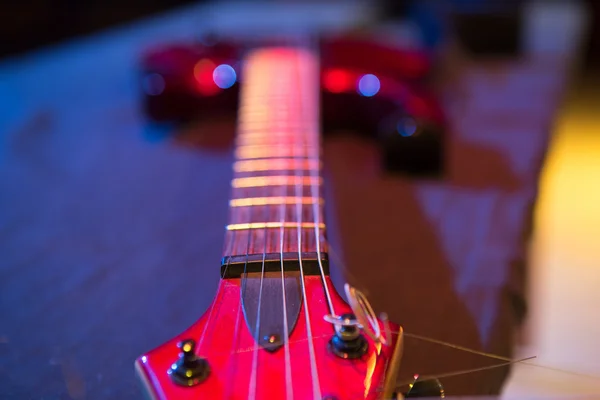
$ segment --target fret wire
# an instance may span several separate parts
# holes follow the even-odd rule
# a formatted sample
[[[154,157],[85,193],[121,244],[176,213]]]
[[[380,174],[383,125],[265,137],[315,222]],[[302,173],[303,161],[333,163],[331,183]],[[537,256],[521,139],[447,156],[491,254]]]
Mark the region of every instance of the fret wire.
[[[307,139],[304,135],[307,130],[303,130],[299,132],[296,130],[292,131],[288,131],[283,129],[275,129],[267,131],[245,130],[240,129],[238,132],[238,136],[245,137],[267,138],[270,137],[297,137]]]
[[[239,146],[236,150],[236,158],[241,159],[273,158],[294,157],[294,149],[288,146],[260,145],[245,145],[243,146]],[[306,146],[304,150],[308,153],[314,153],[318,154],[318,147]]]
[[[246,198],[232,199],[229,203],[231,207],[245,207],[254,206],[277,205],[291,205],[295,204],[299,202],[304,205],[313,205],[316,203],[321,204],[325,203],[323,198],[316,199],[312,197],[291,197],[275,196],[273,197],[260,197]]]
[[[283,150],[285,152],[292,147],[308,147],[317,150],[318,148],[318,144],[307,144],[303,141],[293,140],[284,141],[280,140],[256,140],[252,139],[248,140],[238,139],[237,138],[236,143],[238,147],[242,147],[255,146],[255,143],[262,143],[260,144],[270,145],[274,147],[278,146],[277,150]],[[272,155],[272,152],[259,149],[259,152],[253,151],[251,156],[247,158],[247,154],[240,154],[236,150],[236,155],[238,159],[242,159],[246,158],[248,159],[265,158],[260,155]],[[282,156],[282,158],[294,158],[294,155],[285,155],[287,156]]]
[[[302,122],[294,123],[290,123],[289,121],[272,119],[269,119],[264,121],[256,121],[240,123],[239,127],[241,131],[252,130],[266,130],[276,128],[283,128],[279,125],[285,125],[289,129],[300,129],[304,126]]]
[[[319,149],[319,143],[306,143],[306,141],[293,138],[290,137],[286,140],[274,138],[264,139],[246,139],[238,137],[235,142],[238,147],[256,146],[259,142],[262,145],[274,146],[279,146],[278,150],[286,150],[292,147],[308,147],[317,150]],[[245,157],[240,157],[240,154],[236,151],[237,158],[264,158],[259,156]],[[294,158],[294,155],[281,156],[284,158]],[[266,153],[261,150],[260,154],[272,155],[270,153]],[[253,154],[257,154],[255,151]]]
[[[279,148],[283,148],[287,149],[290,145],[294,144],[298,146],[304,147],[310,150],[320,150],[320,143],[317,139],[311,140],[299,135],[297,135],[293,132],[289,132],[291,133],[269,134],[262,135],[239,133],[236,138],[237,150],[249,151],[252,150],[276,150]]]
[[[321,168],[321,163],[319,160],[311,159],[278,158],[277,158],[270,159],[259,159],[238,161],[234,163],[233,168],[235,172],[250,172],[263,171],[286,170],[292,170],[301,168],[307,170],[315,170]]]
[[[252,129],[245,129],[239,126],[237,133],[238,137],[255,137],[259,138],[270,137],[300,137],[306,139],[311,139],[301,135],[308,130],[307,129],[297,130],[299,129],[283,128],[279,127],[266,130]]]
[[[278,144],[281,146],[292,144],[301,144],[306,145],[306,139],[301,136],[295,136],[291,134],[263,135],[245,134],[240,134],[236,139],[237,143],[241,146],[254,146],[253,142],[258,143],[262,145],[267,145],[274,146]],[[314,147],[318,147],[319,143],[315,139],[314,143],[309,144]]]
[[[317,227],[320,229],[325,229],[325,224],[320,222],[317,226],[315,223],[303,222],[304,223],[291,222],[255,222],[253,223],[242,223],[230,224],[226,226],[226,230],[230,231],[249,230],[257,229],[274,228],[282,228],[286,229],[290,228],[313,229]]]
[[[314,184],[322,185],[322,178],[306,176],[302,177],[292,176],[263,176],[261,177],[254,177],[236,178],[231,181],[232,187],[237,188],[259,187],[272,186],[280,186],[297,185],[308,186]]]
[[[294,152],[291,150],[287,151],[284,151],[276,153],[270,152],[266,152],[247,154],[236,154],[236,159],[239,160],[261,159],[284,158],[294,156]],[[307,158],[313,158],[315,157],[307,156]]]
[[[279,122],[287,122],[289,118],[288,118],[292,113],[291,108],[288,107],[284,108],[273,108],[268,112],[247,112],[239,114],[238,121],[243,125],[249,123],[268,123],[280,120]]]

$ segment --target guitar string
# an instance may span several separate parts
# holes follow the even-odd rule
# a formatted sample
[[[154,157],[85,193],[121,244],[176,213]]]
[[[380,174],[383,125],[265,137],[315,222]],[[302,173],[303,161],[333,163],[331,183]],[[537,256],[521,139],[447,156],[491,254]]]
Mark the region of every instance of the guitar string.
[[[444,347],[448,347],[480,356],[486,358],[490,358],[503,361],[502,363],[466,370],[453,371],[446,373],[434,375],[420,376],[421,380],[437,379],[467,374],[490,369],[497,368],[511,364],[520,364],[528,366],[557,372],[595,381],[600,381],[600,376],[588,374],[567,370],[546,365],[529,362],[529,360],[536,359],[538,356],[531,356],[519,359],[515,359],[491,353],[476,350],[446,342],[414,334],[408,333],[404,330],[403,335],[421,341],[425,341],[434,343]],[[328,339],[330,337],[329,333],[311,338],[314,340]],[[289,342],[291,344],[310,340],[308,339],[300,339]],[[394,335],[398,335],[400,331],[396,330],[390,331]],[[239,350],[240,353],[252,351],[252,349]],[[398,382],[399,386],[404,385],[411,382]]]
[[[540,364],[530,362],[528,361],[538,357],[532,356],[519,359],[514,359],[490,353],[483,352],[430,338],[418,335],[403,332],[404,335],[419,340],[427,341],[435,343],[445,347],[450,347],[460,351],[464,351],[487,358],[491,358],[504,361],[504,362],[488,366],[464,370],[455,371],[433,375],[420,375],[418,380],[423,381],[446,378],[478,372],[492,369],[499,368],[513,364],[520,364],[536,368],[544,369],[595,381],[600,381],[600,376],[591,375],[562,369]],[[313,337],[313,340],[320,340],[327,339],[331,336],[327,334]],[[401,387],[411,383],[412,381],[397,381],[397,387]],[[300,339],[289,342],[291,344],[309,340],[310,339]],[[246,349],[237,351],[240,353],[252,351],[252,349]],[[399,334],[399,330],[393,330],[391,333],[395,335]]]
[[[489,358],[505,361],[514,361],[513,359],[492,353],[484,352],[472,349],[462,346],[416,334],[404,332],[404,336],[418,340],[440,345],[446,347],[452,348],[457,350],[474,354]],[[526,362],[524,361],[522,364],[568,374],[594,379],[600,380],[600,376],[596,376],[562,369],[544,365]],[[399,331],[392,331],[396,335]]]
[[[244,271],[240,278],[240,294],[239,301],[236,314],[236,321],[234,327],[234,336],[232,346],[233,350],[238,347],[239,339],[239,333],[240,319],[242,307],[242,298],[245,288],[247,273],[248,258],[250,243],[250,238],[251,236],[250,231],[246,231],[247,233],[247,242],[244,266]],[[229,381],[234,381],[232,376],[236,366],[239,357],[235,357],[233,363],[230,364],[229,369]],[[228,385],[228,391],[225,397],[226,399],[231,397],[231,390],[233,390],[236,385]],[[232,355],[236,354],[235,350],[230,353]],[[250,216],[252,215],[252,211],[250,211]]]
[[[317,400],[321,399],[320,386],[313,340],[309,309],[308,304],[305,278],[302,257],[302,231],[301,227],[302,219],[302,203],[297,200],[296,205],[297,222],[298,250],[299,266],[301,277],[304,310],[306,322],[306,328],[308,339],[308,343],[311,371],[313,398]],[[304,100],[305,92],[302,90],[306,82],[302,82],[304,77],[300,68],[300,54],[296,52],[296,57],[297,61],[296,65],[300,85],[297,86],[300,101],[299,108],[301,108],[302,116],[306,110],[303,106],[307,105],[301,100]],[[302,197],[304,187],[300,184],[304,175],[303,169],[296,169],[296,176],[299,177],[298,173],[301,172],[302,176],[296,181],[296,196],[298,199]],[[295,155],[297,146],[294,146],[293,152]],[[303,153],[306,158],[306,145]]]
[[[205,325],[198,344],[196,354],[201,354],[200,350],[204,342],[208,326],[211,325],[211,320],[213,311],[218,303],[219,309],[224,299],[221,297],[220,301],[213,301]],[[231,260],[231,253],[233,249],[233,240],[230,240],[225,249],[225,254],[227,257],[227,262],[225,268],[223,272],[223,276],[226,276]],[[234,231],[231,235],[235,235]],[[222,284],[219,282],[219,286]]]
[[[317,261],[319,266],[322,283],[324,288],[328,304],[330,314],[335,316],[336,315],[328,286],[326,280],[322,259],[321,250],[320,217],[321,204],[320,200],[321,192],[320,187],[318,182],[320,177],[320,168],[315,171],[315,170],[311,168],[311,177],[313,178],[311,184],[311,195],[313,202],[313,215],[315,222],[315,227],[314,227],[316,247],[317,257]],[[320,105],[314,113],[313,118],[307,120],[313,125],[315,122],[320,120]],[[318,159],[321,160],[321,150],[320,152],[321,142],[320,135],[317,135],[317,142],[319,150]],[[313,40],[310,45],[312,51],[316,51],[317,47]],[[311,127],[311,132],[313,132],[313,140],[315,140],[314,135],[316,127]],[[320,65],[316,65],[314,69],[320,70]],[[313,91],[315,90],[313,86]]]
[[[280,222],[282,222],[280,230],[280,238],[279,242],[280,246],[280,259],[282,286],[283,317],[284,335],[284,370],[286,382],[286,400],[293,400],[293,383],[292,378],[289,334],[289,330],[287,312],[287,304],[285,284],[283,255],[284,237],[284,233],[283,222],[285,222],[285,218],[286,206],[282,204],[280,212]],[[287,187],[284,186],[286,193],[287,195]]]
[[[265,223],[265,227],[263,230],[263,248],[261,274],[259,288],[258,306],[254,336],[254,347],[252,365],[251,375],[248,390],[248,398],[252,400],[256,399],[257,383],[257,379],[259,340],[261,308],[262,302],[262,297],[265,269],[266,250],[267,242],[267,229]],[[268,206],[263,206],[263,221],[268,221],[269,217]],[[265,197],[268,193],[263,186],[258,189],[260,193],[260,197]],[[266,93],[266,101],[269,101],[269,95],[272,93]],[[269,87],[268,91],[272,91],[272,87]],[[272,128],[271,123],[268,128]],[[251,207],[252,210],[255,207]]]
[[[536,358],[537,357],[533,356],[504,362],[482,367],[461,370],[438,374],[433,374],[424,376],[417,374],[411,380],[403,381],[396,381],[396,387],[398,388],[412,384],[417,378],[419,382],[422,382],[436,380],[475,373],[499,368],[515,364],[525,364],[529,360]]]
[[[236,314],[236,321],[234,327],[234,336],[232,344],[232,350],[231,355],[236,354],[234,349],[238,348],[239,339],[240,319],[242,311],[242,300],[247,279],[247,271],[249,256],[250,243],[252,234],[251,235],[251,230],[245,230],[247,237],[244,266],[243,273],[240,278],[240,292],[239,301]],[[228,373],[230,382],[236,381],[233,378],[233,374],[237,365],[238,357],[234,357],[233,363],[230,363]],[[231,392],[237,385],[227,385],[227,392],[226,399],[231,397]],[[242,94],[245,94],[247,84],[244,84],[240,89],[240,97],[243,98]],[[249,216],[248,216],[251,221],[253,220],[254,207],[250,207]],[[238,111],[238,121],[240,120],[239,109]]]
[[[286,214],[288,205],[282,202],[279,210],[280,218],[279,246],[281,274],[281,276],[283,312],[284,342],[284,370],[286,385],[286,400],[293,400],[293,386],[291,366],[291,359],[289,337],[289,331],[287,311],[287,303],[285,283],[284,263],[283,254],[285,229],[283,228],[286,221]],[[288,196],[288,186],[281,186],[280,191],[283,196]],[[277,145],[280,146],[284,143],[280,136],[277,141]],[[293,105],[288,103],[286,106],[286,114],[288,106],[291,109]],[[294,142],[296,139],[296,135],[294,135]]]
[[[537,358],[537,356],[533,356],[518,360],[492,353],[480,351],[451,343],[412,333],[403,332],[403,336],[410,338],[431,343],[484,357],[504,361],[504,363],[493,365],[495,366],[477,368],[470,370],[458,371],[441,374],[434,377],[427,377],[427,379],[438,379],[441,377],[448,377],[456,375],[461,375],[482,370],[500,367],[511,364],[517,363],[533,367],[571,375],[592,380],[600,381],[600,376],[597,376],[563,369],[535,363],[527,362],[531,359]],[[396,330],[392,330],[392,333],[397,335],[400,332]]]
[[[291,360],[289,344],[289,330],[287,314],[287,306],[285,282],[284,261],[283,251],[284,245],[284,223],[287,221],[285,217],[287,206],[283,201],[279,208],[279,220],[280,224],[279,233],[279,248],[282,297],[282,312],[284,332],[283,338],[284,344],[284,370],[286,390],[286,400],[293,399],[293,384],[291,370]],[[288,186],[282,185],[279,190],[280,196],[285,197],[288,193]],[[277,148],[285,144],[280,135],[275,142]],[[276,129],[281,129],[281,122],[278,115],[273,121],[278,125]],[[286,99],[288,103],[283,106],[287,109],[290,105],[291,100],[289,96]],[[273,112],[273,107],[270,107],[270,111]],[[275,128],[273,125],[271,128]]]
[[[255,400],[257,387],[256,382],[257,378],[259,341],[260,323],[262,299],[263,286],[265,270],[266,249],[267,239],[267,228],[265,227],[263,231],[263,248],[262,261],[261,274],[259,288],[258,306],[256,319],[256,323],[254,335],[254,348],[251,374],[248,392],[249,392],[249,399]],[[267,212],[268,206],[264,206],[263,215],[266,217],[262,220],[266,220],[268,214]],[[260,192],[264,191],[264,187],[259,189]],[[260,195],[264,197],[264,192]]]
[[[219,310],[223,302],[222,296],[219,301],[214,301],[210,309],[208,316],[201,338],[197,347],[197,354],[203,354],[200,350],[204,342],[206,335],[208,326],[213,325],[211,336],[211,340],[214,336],[214,324],[211,323],[213,311],[218,304]],[[225,251],[225,255],[227,258],[227,262],[224,270],[222,276],[226,277],[229,268],[231,264],[231,259],[234,248],[235,241],[235,237],[238,233],[232,231],[231,238],[227,244]],[[235,352],[230,353],[235,355]],[[238,318],[239,316],[239,309],[238,311]],[[237,325],[237,319],[236,321],[236,327]],[[213,355],[217,355],[214,352]]]
[[[419,335],[409,333],[403,331],[404,336],[412,338],[418,341],[425,341],[437,344],[444,347],[448,347],[480,356],[485,358],[489,358],[510,363],[518,363],[536,368],[545,369],[557,372],[597,381],[600,381],[600,376],[582,373],[558,368],[546,365],[529,362],[527,361],[537,358],[537,356],[531,356],[521,359],[512,359],[512,358],[468,348],[430,338]],[[324,340],[330,338],[331,334],[322,334],[324,335],[313,336],[312,340]],[[253,347],[239,350],[234,353],[247,353],[253,351]],[[294,344],[310,340],[307,338],[290,341],[289,343]],[[390,332],[394,335],[397,335],[401,332],[397,330],[393,330]],[[461,371],[445,373],[444,376],[461,372]],[[227,354],[225,353],[214,353],[218,355]],[[494,365],[501,366],[505,363]]]

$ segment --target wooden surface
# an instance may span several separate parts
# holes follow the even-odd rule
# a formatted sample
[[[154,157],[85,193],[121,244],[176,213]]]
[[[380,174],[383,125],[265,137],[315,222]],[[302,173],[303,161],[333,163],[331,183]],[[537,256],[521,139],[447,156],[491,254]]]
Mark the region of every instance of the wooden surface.
[[[163,139],[146,125],[138,110],[135,64],[141,44],[185,36],[194,30],[196,19],[183,17],[150,22],[134,29],[124,29],[2,65],[0,71],[2,95],[0,193],[0,317],[0,386],[3,399],[56,398],[94,399],[140,397],[132,369],[135,357],[174,336],[195,321],[211,302],[216,287],[227,212],[233,156],[230,146],[190,146],[181,140]],[[449,179],[441,182],[417,182],[380,173],[375,145],[350,137],[325,142],[327,217],[333,251],[346,262],[332,272],[338,285],[345,279],[365,291],[377,311],[385,311],[407,331],[504,355],[512,354],[512,334],[524,315],[524,240],[552,120],[565,82],[560,59],[529,59],[516,62],[477,63],[460,60],[448,64],[451,76],[443,91],[451,122]],[[409,338],[401,375],[439,373],[489,364],[491,360]],[[444,380],[449,394],[497,393],[508,371],[504,369]],[[189,134],[199,141],[207,142],[232,129],[232,124],[199,128]]]

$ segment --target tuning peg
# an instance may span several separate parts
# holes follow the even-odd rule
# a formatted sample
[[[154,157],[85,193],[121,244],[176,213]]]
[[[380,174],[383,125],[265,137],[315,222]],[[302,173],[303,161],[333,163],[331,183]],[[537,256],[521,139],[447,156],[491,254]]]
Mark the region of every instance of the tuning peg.
[[[194,386],[200,383],[206,379],[210,372],[210,368],[206,359],[199,357],[195,354],[195,341],[191,339],[186,339],[178,344],[178,346],[182,351],[179,355],[179,359],[171,366],[168,372],[174,382],[183,386]]]
[[[334,354],[345,359],[354,359],[360,357],[366,353],[368,346],[367,341],[361,333],[355,318],[354,314],[344,314],[338,317],[339,322],[335,326],[335,333],[330,342],[330,348]]]
[[[410,388],[404,396],[406,398],[423,398],[427,397],[434,398],[436,397],[443,398],[445,397],[445,393],[443,387],[438,379],[433,379],[419,380],[419,376],[415,374],[415,378],[414,383],[410,384]]]

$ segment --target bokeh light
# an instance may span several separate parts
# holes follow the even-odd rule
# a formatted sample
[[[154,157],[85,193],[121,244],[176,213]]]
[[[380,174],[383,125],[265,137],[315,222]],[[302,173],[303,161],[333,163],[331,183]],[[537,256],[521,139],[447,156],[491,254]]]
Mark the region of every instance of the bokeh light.
[[[380,88],[380,81],[376,75],[370,74],[365,74],[359,79],[358,86],[358,92],[365,97],[369,97],[373,96],[379,92]]]
[[[225,89],[229,88],[235,84],[237,77],[236,73],[233,67],[227,64],[221,64],[215,68],[212,75],[214,83],[221,89]]]

